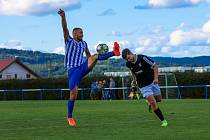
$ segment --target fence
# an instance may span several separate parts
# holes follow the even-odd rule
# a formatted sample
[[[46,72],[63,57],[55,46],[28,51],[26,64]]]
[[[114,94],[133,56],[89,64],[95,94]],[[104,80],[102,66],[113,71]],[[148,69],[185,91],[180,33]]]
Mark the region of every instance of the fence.
[[[68,99],[69,95],[69,89],[21,89],[17,90],[0,90],[0,100],[50,100],[61,100]],[[165,99],[175,99],[196,98],[201,98],[208,99],[209,94],[208,91],[209,93],[208,87],[209,89],[210,85],[192,85],[190,86],[160,86],[161,90],[162,97]],[[107,99],[104,96],[107,90],[109,93],[111,89],[113,92],[113,97],[109,99],[128,99],[128,95],[130,92],[130,87],[120,87],[118,88],[111,88],[113,89],[108,88],[104,88],[101,93],[101,95],[97,98],[95,99]],[[94,90],[90,88],[79,88],[78,91],[78,99],[83,100],[92,99],[91,90]]]

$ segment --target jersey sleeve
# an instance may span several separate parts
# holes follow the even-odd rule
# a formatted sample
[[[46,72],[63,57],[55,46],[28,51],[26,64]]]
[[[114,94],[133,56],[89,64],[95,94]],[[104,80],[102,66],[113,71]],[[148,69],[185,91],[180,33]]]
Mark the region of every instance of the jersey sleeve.
[[[155,64],[155,63],[152,59],[147,56],[143,55],[145,56],[142,56],[142,64],[147,67],[149,67],[153,69],[153,68]]]
[[[73,38],[69,35],[65,41],[66,46],[68,43],[69,42],[73,40]]]
[[[87,45],[86,41],[84,41],[85,51],[89,50],[88,49],[88,43]]]

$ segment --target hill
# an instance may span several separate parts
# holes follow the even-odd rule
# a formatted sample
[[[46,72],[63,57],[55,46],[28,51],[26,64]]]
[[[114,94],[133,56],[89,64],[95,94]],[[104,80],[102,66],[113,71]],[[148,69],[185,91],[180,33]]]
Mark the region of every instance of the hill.
[[[44,77],[52,77],[63,76],[66,74],[63,62],[64,58],[64,55],[51,53],[45,53],[38,51],[24,50],[8,49],[0,48],[0,59],[13,58],[17,58],[22,62],[27,65],[33,70],[41,76]],[[152,57],[152,58],[155,62],[159,64],[160,67],[171,66],[203,66],[210,65],[210,56],[200,56],[198,57],[186,57],[182,58],[166,57]],[[129,70],[123,66],[125,66],[125,62],[121,58],[119,59],[111,59],[104,61],[99,61],[91,74],[103,74],[104,71],[125,71]]]

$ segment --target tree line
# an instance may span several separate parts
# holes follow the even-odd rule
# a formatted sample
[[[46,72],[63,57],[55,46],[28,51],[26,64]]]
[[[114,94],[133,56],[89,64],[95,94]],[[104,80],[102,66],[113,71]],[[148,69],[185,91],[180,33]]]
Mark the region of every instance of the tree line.
[[[0,90],[9,90],[28,89],[58,89],[56,88],[63,89],[68,88],[68,79],[65,77],[61,77],[59,78],[49,78],[43,79],[23,80],[8,80],[0,81]],[[210,73],[204,73],[186,72],[182,73],[180,72],[176,72],[178,73],[174,73],[176,77],[177,83],[177,85],[181,86],[194,85],[210,85]],[[182,96],[182,98],[204,98],[206,90],[203,86],[202,88],[181,88],[179,89]],[[90,86],[93,81],[100,80],[105,80],[109,81],[109,77],[101,75],[99,76],[86,76],[81,82],[80,88],[90,88]],[[114,77],[114,79],[116,83],[116,87],[121,87],[122,85],[122,78],[120,77]],[[208,89],[209,94],[210,93],[210,89]],[[68,96],[68,95],[69,94],[65,95]]]

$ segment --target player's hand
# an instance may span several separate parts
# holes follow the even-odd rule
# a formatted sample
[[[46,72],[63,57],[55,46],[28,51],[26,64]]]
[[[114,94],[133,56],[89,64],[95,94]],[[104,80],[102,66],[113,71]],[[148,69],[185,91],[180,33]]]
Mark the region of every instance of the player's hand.
[[[58,12],[58,13],[61,17],[65,17],[65,13],[64,10],[60,9]]]
[[[158,84],[159,80],[158,82],[158,79],[154,79],[153,82],[154,84]]]

